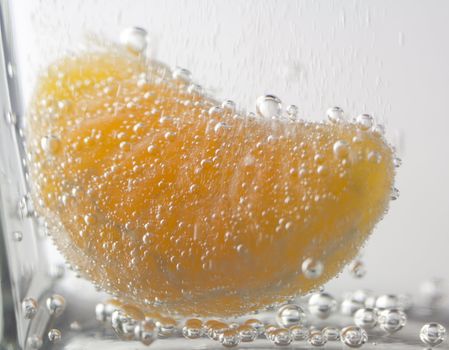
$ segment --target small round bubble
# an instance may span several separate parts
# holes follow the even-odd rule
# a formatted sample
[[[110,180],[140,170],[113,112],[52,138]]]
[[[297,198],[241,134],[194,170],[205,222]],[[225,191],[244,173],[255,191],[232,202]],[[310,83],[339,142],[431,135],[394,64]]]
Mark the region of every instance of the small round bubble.
[[[262,335],[265,331],[265,326],[263,322],[257,319],[247,319],[249,320],[245,321],[245,325],[248,325],[252,327],[257,330],[258,335]]]
[[[358,310],[357,310],[355,314],[354,315],[354,322],[356,325],[365,329],[372,329],[377,325],[378,319],[378,315],[376,310],[371,308],[363,308]]]
[[[56,342],[61,340],[62,339],[62,335],[60,330],[58,329],[51,329],[48,333],[48,338],[50,342]]]
[[[292,337],[288,329],[284,328],[280,328],[273,331],[271,337],[272,342],[276,345],[281,346],[286,346],[292,343]]]
[[[425,324],[420,331],[420,338],[423,343],[427,345],[432,347],[437,346],[443,342],[446,338],[446,331],[445,327],[440,324],[435,322]]]
[[[281,100],[277,97],[273,95],[264,95],[257,98],[256,103],[256,111],[258,115],[264,118],[270,118],[280,116],[282,108],[282,104]]]
[[[292,336],[293,340],[297,341],[306,340],[309,338],[310,331],[309,330],[306,326],[300,325],[294,325],[296,326],[291,326],[289,329]]]
[[[324,268],[323,263],[320,261],[312,258],[308,258],[303,261],[303,262],[301,266],[302,271],[306,278],[310,279],[314,279],[318,278],[322,275]]]
[[[309,344],[316,347],[320,347],[324,346],[327,342],[328,339],[326,337],[321,331],[317,330],[312,330],[308,339]]]
[[[237,330],[238,331],[242,342],[250,342],[254,341],[257,337],[258,335],[258,331],[253,327],[249,325],[245,324],[238,327]]]
[[[138,323],[137,324],[134,328],[134,336],[136,340],[138,340],[145,345],[150,345],[155,340],[156,336],[157,330],[156,326],[153,321],[149,320],[145,320]]]
[[[372,128],[374,123],[374,119],[371,115],[367,114],[362,114],[356,117],[356,123],[359,129],[364,130],[368,130]]]
[[[220,334],[219,339],[220,343],[225,347],[236,347],[240,342],[240,336],[238,331],[234,329],[229,329],[224,331],[224,332]]]
[[[276,316],[276,320],[279,326],[288,328],[294,325],[300,325],[304,324],[306,320],[306,316],[303,310],[299,305],[293,304],[287,304],[280,307],[277,312]]]
[[[387,309],[380,312],[378,318],[379,327],[384,331],[388,333],[393,333],[398,331],[402,329],[406,324],[407,320],[407,316],[402,310],[398,309]]]
[[[120,42],[129,50],[135,53],[141,53],[146,50],[147,44],[147,38],[148,34],[146,30],[140,27],[131,27],[122,31],[120,35]]]
[[[336,341],[340,340],[340,331],[338,328],[334,327],[325,327],[322,331],[323,335],[325,336],[328,341]]]
[[[344,112],[342,108],[336,106],[329,108],[326,112],[326,114],[328,118],[331,122],[336,123],[340,122],[344,120]]]
[[[38,335],[31,335],[27,338],[27,342],[28,348],[34,350],[41,349],[43,342],[42,337]]]
[[[343,343],[349,347],[354,348],[358,348],[365,344],[368,340],[368,336],[366,331],[362,328],[357,326],[350,326],[343,328],[340,334],[340,338]]]
[[[25,319],[31,319],[36,315],[38,307],[38,305],[37,301],[33,298],[27,297],[29,298],[25,298],[22,302],[22,309],[24,316]]]
[[[48,311],[50,315],[52,315],[56,317],[60,316],[64,311],[66,306],[66,303],[65,298],[60,295],[55,294],[46,299],[46,306]]]
[[[315,293],[309,298],[308,305],[309,312],[313,315],[318,317],[322,319],[326,319],[336,310],[337,306],[337,302],[333,296],[327,293],[324,292],[320,293]]]

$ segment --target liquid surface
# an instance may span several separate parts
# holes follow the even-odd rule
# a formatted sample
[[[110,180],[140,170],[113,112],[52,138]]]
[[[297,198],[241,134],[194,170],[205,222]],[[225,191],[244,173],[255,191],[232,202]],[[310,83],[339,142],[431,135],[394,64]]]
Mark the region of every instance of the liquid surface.
[[[220,103],[204,95],[200,87],[191,83],[190,71],[176,69],[172,71],[163,65],[120,48],[111,48],[64,58],[52,65],[39,81],[29,113],[27,132],[30,167],[36,209],[45,219],[56,244],[74,268],[101,288],[149,313],[154,311],[187,315],[231,315],[247,313],[317,287],[335,275],[353,258],[387,208],[394,179],[393,153],[380,134],[372,130],[372,120],[365,115],[350,123],[340,120],[340,115],[326,123],[310,123],[281,116],[281,104],[276,97],[268,95],[257,103],[258,116],[237,112],[233,103]]]

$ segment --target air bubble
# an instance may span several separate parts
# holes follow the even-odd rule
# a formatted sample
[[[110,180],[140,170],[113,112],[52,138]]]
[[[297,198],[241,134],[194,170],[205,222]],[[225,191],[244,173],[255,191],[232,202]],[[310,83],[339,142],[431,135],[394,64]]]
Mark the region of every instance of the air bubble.
[[[219,339],[220,343],[225,347],[236,347],[240,342],[240,336],[238,331],[234,329],[227,329],[229,330],[225,330],[221,335],[220,333]]]
[[[405,325],[407,321],[407,316],[402,310],[398,309],[387,309],[380,312],[378,318],[378,322],[381,329],[388,333],[393,333],[398,331],[402,329]]]
[[[386,294],[380,296],[376,299],[375,306],[378,310],[382,310],[389,309],[398,308],[399,304],[399,299],[397,295],[391,294]]]
[[[323,264],[321,261],[313,259],[314,258],[308,258],[303,261],[303,262],[301,266],[303,274],[304,274],[306,278],[310,279],[314,279],[318,278],[322,275],[324,268]]]
[[[119,310],[115,310],[111,316],[111,322],[112,326],[116,333],[121,339],[126,340],[130,340],[133,338],[135,329],[137,322],[123,312]]]
[[[276,320],[279,326],[288,328],[295,325],[303,325],[306,320],[306,316],[303,310],[299,305],[293,304],[285,304],[278,309],[276,316]]]
[[[61,340],[62,339],[62,335],[60,330],[58,329],[51,329],[48,333],[48,338],[50,342],[57,342]]]
[[[371,308],[363,308],[358,310],[357,310],[355,314],[354,315],[354,323],[358,326],[365,329],[373,329],[377,325],[378,319],[378,315],[376,310]]]
[[[134,53],[143,53],[147,47],[148,40],[147,38],[148,34],[146,30],[140,27],[131,27],[122,31],[120,35],[120,42],[129,50]]]
[[[222,109],[228,112],[233,113],[234,113],[236,109],[236,105],[234,101],[230,100],[224,100],[221,105]]]
[[[368,114],[360,114],[356,119],[356,123],[359,129],[366,131],[367,130],[371,129],[374,123],[374,120],[372,116]]]
[[[280,328],[271,332],[271,339],[274,344],[280,346],[286,346],[292,343],[292,337],[288,329],[284,328]]]
[[[239,333],[240,338],[242,342],[250,342],[254,341],[257,337],[258,335],[258,331],[253,327],[249,325],[245,324],[238,327],[237,330]]]
[[[336,341],[340,340],[340,331],[338,328],[334,327],[325,327],[322,331],[323,335],[325,336],[328,341]]]
[[[330,107],[326,112],[327,116],[330,121],[334,123],[338,123],[344,121],[344,112],[342,108],[338,107]]]
[[[308,305],[309,312],[313,315],[318,317],[321,319],[326,319],[336,310],[337,306],[337,302],[334,297],[327,293],[324,292],[320,293],[315,293],[309,298]]]
[[[173,79],[180,81],[184,83],[190,83],[190,82],[192,79],[192,75],[190,71],[184,68],[178,67],[176,67],[173,72],[172,75]]]
[[[245,321],[245,325],[248,325],[252,327],[257,330],[258,335],[262,335],[265,331],[265,326],[263,322],[257,319],[247,319],[249,320]]]
[[[289,105],[288,107],[287,105],[286,111],[290,118],[295,119],[297,117],[298,111],[298,107],[295,105]]]
[[[354,278],[358,278],[358,279],[362,278],[366,275],[366,271],[365,266],[363,262],[359,260],[355,260],[350,264],[349,269],[351,274]]]
[[[366,331],[362,328],[355,326],[349,326],[342,329],[342,330],[340,334],[341,341],[346,345],[352,348],[358,348],[365,344],[368,340],[368,336]]]
[[[31,319],[36,315],[38,307],[38,305],[37,301],[33,298],[27,297],[29,298],[25,298],[22,302],[22,309],[24,316],[25,319]]]
[[[134,327],[134,335],[136,340],[138,340],[145,345],[150,345],[155,339],[155,337],[157,330],[156,326],[153,321],[149,320],[144,320],[140,322]]]
[[[309,338],[310,331],[309,330],[306,326],[300,325],[294,325],[289,328],[289,330],[292,336],[293,340],[297,341],[306,340]]]
[[[282,104],[281,100],[277,97],[273,95],[264,95],[257,98],[256,103],[256,111],[258,115],[264,118],[271,118],[280,116],[282,109]]]
[[[12,236],[13,240],[17,242],[21,242],[23,238],[23,236],[22,232],[18,231],[13,231]]]
[[[203,325],[201,320],[197,319],[188,319],[185,323],[185,325],[182,330],[182,333],[185,338],[192,339],[196,339],[201,337],[202,335]]]
[[[420,333],[420,338],[423,343],[432,347],[438,346],[440,344],[446,339],[446,329],[439,323],[433,322],[426,324],[421,328]]]
[[[65,298],[60,295],[55,294],[46,299],[46,306],[49,313],[51,315],[55,317],[59,317],[64,311],[66,306]]]
[[[333,146],[333,152],[335,157],[339,159],[345,158],[348,156],[349,152],[349,146],[347,142],[343,140],[339,140],[335,142]]]
[[[327,339],[321,331],[317,330],[312,330],[308,339],[309,344],[316,347],[320,347],[324,346],[327,342]]]
[[[398,199],[400,195],[400,190],[395,187],[393,187],[390,195],[391,200],[396,200]]]

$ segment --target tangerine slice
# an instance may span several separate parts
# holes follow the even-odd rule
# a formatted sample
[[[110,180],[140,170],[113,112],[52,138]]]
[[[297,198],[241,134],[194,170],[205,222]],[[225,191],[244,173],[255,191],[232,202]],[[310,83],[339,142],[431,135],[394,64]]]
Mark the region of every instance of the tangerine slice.
[[[349,122],[326,123],[245,117],[228,103],[222,108],[189,82],[189,75],[178,71],[174,74],[161,63],[145,60],[122,49],[112,47],[65,57],[50,66],[38,82],[27,119],[27,138],[33,194],[38,212],[47,221],[56,245],[72,265],[84,276],[125,303],[137,304],[146,313],[157,312],[221,316],[243,314],[315,288],[337,274],[356,254],[388,207],[394,177],[393,152],[380,134]]]

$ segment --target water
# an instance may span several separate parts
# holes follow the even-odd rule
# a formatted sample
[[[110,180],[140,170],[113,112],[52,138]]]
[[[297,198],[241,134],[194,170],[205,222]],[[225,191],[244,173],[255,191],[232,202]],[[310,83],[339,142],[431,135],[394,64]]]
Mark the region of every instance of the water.
[[[146,331],[143,322],[135,322],[130,318],[121,318],[116,316],[114,319],[116,331],[126,339],[134,337],[144,343],[150,340],[154,341],[154,334]],[[219,340],[224,346],[234,346],[238,344],[240,333],[237,333],[232,330],[222,330],[226,328],[213,329],[212,336],[213,340]],[[273,98],[269,98],[268,103],[265,95],[264,100],[259,110],[259,115],[266,117],[276,117],[280,116],[281,110],[280,102]],[[272,338],[275,345],[285,345],[292,341],[292,332],[284,329],[277,329],[271,332],[273,333]],[[317,261],[310,264],[303,265],[302,272],[309,278],[313,279],[321,276],[325,266],[320,266],[321,262]],[[42,150],[51,156],[57,153],[59,149],[59,142],[57,137],[52,136],[47,136],[41,146]],[[51,315],[56,316],[61,315],[63,302],[61,302],[61,298],[52,297],[48,298],[46,304]],[[159,322],[158,326],[158,336],[162,338],[174,336],[174,328],[177,328],[170,322]],[[358,346],[359,338],[363,340],[363,333],[352,329],[347,333],[345,333],[345,342],[348,341],[351,346]],[[312,345],[319,345],[324,339],[322,334],[318,331],[314,331],[309,340]],[[39,340],[39,336],[29,336],[28,342],[32,348],[38,348],[42,346],[42,340]],[[190,78],[184,79],[187,74],[182,73],[175,75],[174,73],[173,78],[183,81],[190,81]],[[88,215],[84,217],[84,223],[87,225],[96,223]],[[168,141],[173,140],[176,135],[167,133],[163,137]],[[291,322],[295,317],[288,315],[290,310],[285,317],[286,323]],[[126,142],[122,148],[120,143],[120,148],[125,151],[131,151]],[[217,132],[227,128],[222,128],[222,124],[215,130],[217,123],[213,131]],[[367,122],[360,122],[361,128],[365,130]],[[287,114],[293,114],[287,108]],[[100,316],[101,319],[107,319],[107,317]],[[105,312],[100,310],[100,314]],[[337,154],[341,154],[338,150]],[[390,318],[393,318],[390,313]],[[22,215],[25,217],[29,215]]]

